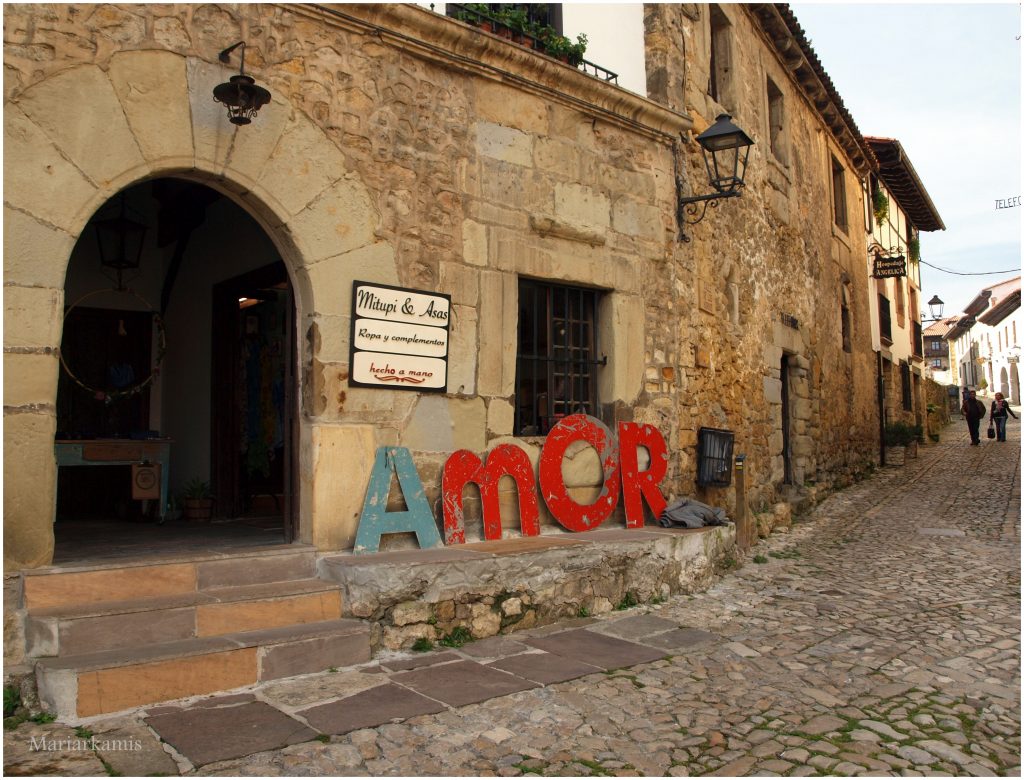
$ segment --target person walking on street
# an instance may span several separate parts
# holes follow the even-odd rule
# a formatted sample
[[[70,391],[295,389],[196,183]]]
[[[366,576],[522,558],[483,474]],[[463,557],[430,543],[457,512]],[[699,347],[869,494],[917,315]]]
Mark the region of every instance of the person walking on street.
[[[997,437],[997,441],[1006,442],[1006,433],[1007,415],[1017,418],[1010,408],[1002,393],[997,392],[991,405],[990,414],[990,420],[995,426]]]
[[[971,445],[976,446],[980,444],[979,429],[981,420],[985,417],[985,407],[983,403],[976,398],[976,391],[971,390],[967,398],[961,407],[961,411],[967,422],[971,439]]]

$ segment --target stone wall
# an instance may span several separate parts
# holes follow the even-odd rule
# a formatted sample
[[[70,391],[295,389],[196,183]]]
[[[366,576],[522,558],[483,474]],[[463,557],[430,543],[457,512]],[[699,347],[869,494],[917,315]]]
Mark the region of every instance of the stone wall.
[[[672,247],[671,268],[675,277],[674,304],[685,316],[663,321],[658,330],[680,355],[673,402],[679,419],[683,490],[691,489],[693,444],[701,425],[735,430],[737,451],[746,453],[748,494],[752,506],[767,507],[784,491],[782,357],[787,359],[792,481],[798,486],[846,484],[877,457],[877,418],[874,357],[871,350],[867,279],[863,261],[867,244],[861,218],[863,203],[853,166],[769,46],[744,5],[720,6],[730,25],[732,78],[719,103],[708,94],[710,55],[709,5],[647,5],[647,36],[652,49],[647,68],[651,97],[694,116],[696,132],[711,124],[718,113],[727,112],[754,139],[743,196],[710,211],[701,224],[685,227],[693,242]],[[850,226],[844,231],[833,225],[830,157],[842,161],[847,170],[845,192]],[[774,151],[769,139],[766,81],[769,77],[782,93],[785,109],[784,135]],[[702,194],[709,189],[699,150],[691,140],[684,148],[686,194]],[[850,309],[850,352],[843,350],[841,307],[845,287]],[[730,501],[718,491],[707,491],[713,499]]]
[[[728,7],[735,29],[735,117],[755,139],[744,197],[727,202],[677,241],[675,172],[681,167],[688,192],[704,192],[703,162],[688,129],[702,130],[722,108],[707,99],[707,14],[704,6],[653,6],[648,9],[654,103],[422,8],[392,4],[332,6],[210,5],[26,5],[5,7],[6,224],[5,229],[5,366],[18,380],[5,391],[5,566],[46,564],[52,552],[54,412],[64,273],[71,248],[92,213],[121,189],[143,178],[172,175],[204,181],[245,207],[265,229],[287,265],[296,291],[301,354],[300,538],[326,550],[351,547],[375,448],[394,444],[412,449],[430,500],[436,503],[441,464],[453,449],[483,450],[513,439],[536,459],[541,441],[512,437],[519,277],[536,278],[602,289],[600,395],[606,418],[655,424],[669,443],[671,466],[663,488],[669,495],[692,494],[732,507],[732,490],[700,491],[694,485],[697,432],[701,425],[733,429],[738,452],[746,452],[750,502],[774,504],[784,480],[782,419],[789,417],[792,482],[842,483],[873,457],[876,440],[864,270],[856,217],[861,207],[853,175],[846,192],[854,227],[847,235],[831,228],[828,156],[844,157],[809,104],[797,93],[742,6]],[[448,394],[436,395],[353,388],[347,384],[351,282],[353,278],[448,293],[453,307]],[[234,129],[209,93],[234,71],[216,61],[219,50],[245,38],[246,67],[275,97],[250,126]],[[768,72],[786,92],[788,153],[782,162],[768,150],[762,85]],[[569,480],[581,497],[601,473],[595,456],[576,452]],[[843,283],[852,289],[853,352],[843,352],[839,305]],[[783,415],[782,358],[787,360],[789,410]]]

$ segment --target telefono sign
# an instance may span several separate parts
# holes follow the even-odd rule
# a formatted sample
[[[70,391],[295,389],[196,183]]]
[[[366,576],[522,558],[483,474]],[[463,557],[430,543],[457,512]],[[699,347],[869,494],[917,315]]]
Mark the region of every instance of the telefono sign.
[[[667,504],[658,486],[668,470],[667,446],[660,432],[653,426],[622,422],[617,425],[617,439],[599,419],[577,413],[563,419],[548,433],[539,461],[540,496],[556,521],[568,530],[577,532],[594,529],[610,517],[616,507],[621,492],[627,528],[642,528],[644,524],[643,502],[657,518]],[[502,539],[498,487],[501,477],[510,476],[516,484],[522,536],[540,535],[538,492],[533,468],[524,450],[508,443],[491,450],[485,462],[469,450],[458,450],[447,459],[442,472],[442,498],[445,545],[465,544],[463,490],[471,482],[478,486],[481,497],[484,539]],[[414,532],[422,549],[443,545],[409,450],[401,447],[382,447],[377,450],[354,547],[356,553],[378,552],[382,534]],[[600,495],[592,504],[579,504],[569,495],[562,473],[562,461],[570,445],[582,441],[596,449],[602,466],[603,480]],[[407,507],[406,511],[388,512],[386,507],[393,474],[397,477]],[[638,447],[647,448],[650,462],[647,470],[639,470]]]

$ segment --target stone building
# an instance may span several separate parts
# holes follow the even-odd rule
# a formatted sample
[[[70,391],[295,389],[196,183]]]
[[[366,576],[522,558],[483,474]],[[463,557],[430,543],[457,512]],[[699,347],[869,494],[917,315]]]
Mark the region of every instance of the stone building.
[[[377,452],[407,450],[439,525],[442,466],[456,449],[481,455],[506,443],[521,448],[535,469],[547,431],[566,415],[584,412],[610,426],[629,421],[658,428],[667,445],[666,497],[691,495],[736,511],[735,487],[697,484],[700,429],[728,430],[746,461],[747,504],[761,514],[847,482],[876,460],[879,432],[866,239],[866,181],[878,164],[787,5],[619,5],[623,30],[636,30],[635,71],[646,77],[646,95],[617,85],[607,70],[569,65],[469,23],[415,5],[206,5],[5,5],[5,573],[81,561],[84,551],[117,547],[138,562],[171,549],[142,525],[90,524],[134,511],[138,491],[150,490],[149,518],[166,515],[171,497],[212,492],[220,519],[271,518],[268,530],[319,554],[353,549]],[[444,309],[444,335],[430,340],[390,322],[385,333],[425,344],[447,344],[442,383],[431,391],[399,390],[352,320],[367,316],[356,282]],[[742,196],[708,209],[702,220],[680,208],[680,199],[709,192],[708,175],[696,137],[725,112],[753,139]],[[248,74],[273,95],[248,125],[234,125],[211,91],[238,71],[240,54]],[[591,447],[569,450],[561,471],[574,501],[588,505],[601,492],[602,464]],[[204,549],[234,551],[253,538],[253,522],[214,524]],[[503,535],[519,533],[515,493],[502,489]],[[480,503],[466,497],[467,542],[481,540]],[[439,370],[422,356],[405,364],[417,382]],[[135,463],[135,487],[119,470],[71,467]],[[541,530],[560,530],[541,501]],[[123,244],[102,249],[110,229]],[[606,525],[622,526],[621,506]]]
[[[276,264],[282,303],[276,345],[291,363],[282,393],[296,404],[274,444],[294,474],[289,510],[299,539],[328,550],[351,546],[374,451],[384,444],[415,450],[425,483],[435,488],[440,461],[455,448],[482,451],[509,439],[537,454],[517,417],[516,338],[526,278],[542,291],[577,289],[591,308],[600,361],[588,408],[608,421],[630,419],[657,424],[673,451],[666,493],[693,492],[696,433],[702,425],[733,430],[747,459],[754,501],[773,502],[787,485],[847,478],[870,458],[872,384],[860,230],[861,187],[874,159],[788,10],[765,6],[652,6],[645,11],[649,100],[420,7],[14,6],[8,10],[6,331],[8,452],[6,532],[9,567],[49,562],[57,471],[52,442],[58,427],[58,352],[65,309],[104,286],[87,223],[121,192],[151,229],[133,295],[89,301],[101,309],[161,309],[167,346],[136,423],[175,439],[172,487],[194,477],[213,482],[223,509],[244,492],[216,456],[219,445],[238,446],[217,425],[231,401],[207,390],[213,323],[207,310],[215,283],[255,284],[244,275]],[[353,279],[449,294],[453,313],[447,394],[423,394],[354,388],[348,384],[350,292]],[[691,243],[676,241],[676,159],[687,193],[704,187],[703,163],[692,137],[725,110],[754,135],[746,192],[691,229]],[[215,55],[239,37],[247,40],[247,66],[275,95],[251,126],[235,128],[209,92],[232,72]]]

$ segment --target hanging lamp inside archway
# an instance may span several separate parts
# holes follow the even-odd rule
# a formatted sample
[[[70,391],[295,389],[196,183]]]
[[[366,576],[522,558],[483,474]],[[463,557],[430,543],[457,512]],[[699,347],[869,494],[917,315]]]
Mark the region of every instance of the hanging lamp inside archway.
[[[214,101],[227,105],[230,122],[236,125],[248,125],[263,106],[271,101],[271,93],[266,89],[255,84],[255,80],[244,73],[246,42],[241,41],[223,50],[219,56],[220,61],[228,63],[232,51],[241,46],[240,74],[232,76],[229,81],[216,86],[213,91]]]

